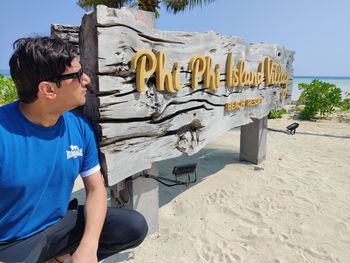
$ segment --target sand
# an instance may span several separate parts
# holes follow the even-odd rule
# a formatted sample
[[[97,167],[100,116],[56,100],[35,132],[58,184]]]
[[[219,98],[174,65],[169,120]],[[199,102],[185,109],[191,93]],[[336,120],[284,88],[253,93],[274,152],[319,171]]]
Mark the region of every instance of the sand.
[[[235,129],[218,138],[194,156],[185,157],[159,162],[160,176],[170,176],[173,165],[193,162],[197,162],[198,182],[190,187],[179,186],[171,188],[160,186],[160,229],[158,233],[148,236],[142,245],[105,260],[104,262],[162,263],[181,262],[187,263],[194,262],[245,262],[249,263],[262,262],[276,263],[289,262],[350,262],[350,115],[337,113],[331,118],[314,121],[297,121],[300,125],[295,135],[289,135],[282,132],[268,131],[267,159],[259,165],[252,164],[239,161],[239,129]],[[273,129],[284,130],[287,125],[294,121],[291,108],[290,114],[282,119],[268,121],[268,126]]]

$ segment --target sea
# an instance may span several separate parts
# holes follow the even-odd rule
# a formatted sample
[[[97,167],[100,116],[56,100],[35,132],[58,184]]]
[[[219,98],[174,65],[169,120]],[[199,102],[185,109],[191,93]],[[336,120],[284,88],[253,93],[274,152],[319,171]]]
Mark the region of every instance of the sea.
[[[330,83],[334,84],[342,90],[343,99],[344,98],[345,98],[348,91],[350,93],[350,77],[335,77],[315,76],[294,76],[293,79],[293,85],[292,100],[296,101],[299,97],[301,93],[301,92],[298,88],[298,84],[303,83],[310,83],[314,80],[317,79],[321,81]],[[8,70],[0,70],[0,74],[5,75],[3,76],[9,77],[10,75]],[[350,98],[350,94],[349,95]]]

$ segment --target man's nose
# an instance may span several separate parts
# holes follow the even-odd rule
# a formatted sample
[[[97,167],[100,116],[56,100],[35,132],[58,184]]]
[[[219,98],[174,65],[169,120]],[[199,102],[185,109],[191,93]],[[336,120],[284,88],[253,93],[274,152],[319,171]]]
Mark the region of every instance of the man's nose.
[[[83,85],[87,85],[91,83],[91,80],[89,76],[85,73],[83,73],[82,78],[83,82],[82,80],[83,84],[82,82]]]

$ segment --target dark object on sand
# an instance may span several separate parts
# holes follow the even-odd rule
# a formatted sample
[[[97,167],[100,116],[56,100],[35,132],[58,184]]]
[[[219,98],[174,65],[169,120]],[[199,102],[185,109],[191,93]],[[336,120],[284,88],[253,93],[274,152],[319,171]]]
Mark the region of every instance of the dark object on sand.
[[[286,127],[287,128],[287,132],[292,135],[294,135],[296,131],[296,130],[299,126],[299,124],[295,122],[291,124]]]
[[[190,164],[182,165],[178,166],[174,166],[172,173],[175,177],[175,179],[172,179],[164,177],[156,176],[147,174],[143,175],[147,178],[151,178],[166,186],[170,187],[178,185],[183,185],[187,186],[197,181],[196,168],[197,164],[196,163],[192,163]],[[187,180],[179,180],[179,178],[177,178],[182,176],[187,176]],[[191,176],[195,176],[192,179]]]

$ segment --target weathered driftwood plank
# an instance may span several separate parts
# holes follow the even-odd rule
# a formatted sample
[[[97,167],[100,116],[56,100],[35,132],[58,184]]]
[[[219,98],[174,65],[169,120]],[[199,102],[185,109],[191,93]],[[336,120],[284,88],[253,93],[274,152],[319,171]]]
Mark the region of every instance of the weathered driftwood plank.
[[[251,44],[236,36],[221,36],[213,32],[201,33],[160,31],[153,27],[154,23],[150,14],[130,9],[112,9],[99,5],[94,13],[84,16],[82,24],[80,40],[81,60],[85,70],[92,75],[92,96],[97,96],[97,100],[92,100],[94,109],[85,109],[86,114],[92,116],[101,127],[100,146],[102,151],[106,156],[110,184],[114,184],[131,175],[151,167],[151,163],[185,154],[195,154],[213,139],[230,129],[250,123],[253,118],[260,119],[267,115],[270,109],[280,107],[291,98],[292,82],[288,82],[288,90],[286,100],[281,95],[281,87],[277,85],[267,85],[261,83],[256,87],[228,87],[225,67],[229,53],[232,53],[232,65],[236,68],[240,59],[245,60],[245,71],[257,72],[260,63],[266,58],[270,58],[281,66],[282,71],[293,75],[293,54],[282,46],[259,43]],[[167,58],[165,68],[172,71],[174,62],[178,62],[180,67],[179,78],[182,88],[172,94],[165,91],[158,91],[154,74],[147,79],[145,92],[138,92],[136,85],[136,74],[131,65],[131,61],[135,54],[142,49],[150,50],[156,53],[163,50]],[[199,54],[212,57],[212,70],[216,64],[220,64],[220,84],[217,90],[204,89],[202,78],[199,81],[199,86],[195,89],[191,88],[192,74],[187,66],[192,56]],[[248,101],[252,99],[261,99],[257,105],[231,110],[227,107],[230,102]]]
[[[61,39],[69,42],[73,44],[76,48],[79,54],[79,26],[69,25],[52,24],[51,27],[51,35],[52,35],[56,36]]]

